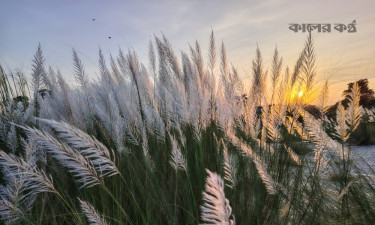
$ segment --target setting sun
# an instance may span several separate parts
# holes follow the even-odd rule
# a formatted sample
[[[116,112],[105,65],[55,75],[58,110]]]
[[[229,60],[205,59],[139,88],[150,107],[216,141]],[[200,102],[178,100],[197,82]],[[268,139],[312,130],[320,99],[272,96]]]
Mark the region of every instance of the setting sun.
[[[304,94],[303,93],[301,90],[298,94],[299,98],[300,97]]]

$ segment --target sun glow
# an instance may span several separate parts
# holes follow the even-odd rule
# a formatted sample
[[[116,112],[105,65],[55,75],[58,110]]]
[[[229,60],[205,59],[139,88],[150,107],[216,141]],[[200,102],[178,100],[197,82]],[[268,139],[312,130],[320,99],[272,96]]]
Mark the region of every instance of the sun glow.
[[[298,94],[298,97],[302,97],[303,93],[301,90]]]

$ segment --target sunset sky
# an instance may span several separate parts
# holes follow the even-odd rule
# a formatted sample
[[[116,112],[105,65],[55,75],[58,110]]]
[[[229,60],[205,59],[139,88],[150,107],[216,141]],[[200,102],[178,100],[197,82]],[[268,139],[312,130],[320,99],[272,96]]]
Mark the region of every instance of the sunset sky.
[[[273,52],[276,45],[286,64],[293,67],[307,37],[307,33],[296,33],[288,29],[290,23],[341,23],[348,24],[356,19],[357,25],[357,33],[338,32],[332,29],[331,33],[312,33],[317,57],[318,81],[329,77],[331,102],[338,100],[347,83],[362,78],[369,78],[371,87],[375,89],[375,1],[368,0],[350,1],[291,1],[281,0],[259,1],[128,1],[68,0],[62,1],[0,0],[0,64],[8,71],[18,68],[30,75],[32,59],[39,42],[42,46],[47,64],[60,69],[67,80],[74,85],[72,54],[72,48],[76,49],[90,76],[94,78],[98,73],[98,49],[101,48],[107,57],[111,53],[116,56],[120,46],[124,51],[132,47],[146,64],[149,39],[164,34],[170,41],[176,52],[188,50],[188,43],[199,41],[204,52],[207,52],[208,41],[211,30],[215,32],[217,47],[224,40],[230,62],[239,70],[245,82],[249,83],[251,74],[251,61],[255,54],[256,44],[261,49],[266,67],[270,68]]]

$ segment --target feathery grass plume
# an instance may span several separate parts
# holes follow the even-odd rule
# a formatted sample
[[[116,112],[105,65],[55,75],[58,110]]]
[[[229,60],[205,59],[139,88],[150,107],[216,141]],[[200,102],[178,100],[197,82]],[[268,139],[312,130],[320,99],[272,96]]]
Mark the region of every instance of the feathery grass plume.
[[[361,112],[362,108],[359,104],[361,95],[360,90],[360,88],[357,82],[355,82],[351,91],[349,95],[350,96],[350,100],[348,106],[347,113],[345,118],[350,127],[349,127],[351,134],[357,128],[360,122],[362,116]]]
[[[24,159],[30,164],[35,166],[36,165],[38,161],[40,161],[44,164],[46,164],[46,152],[39,149],[38,150],[38,146],[35,144],[35,140],[32,138],[34,137],[30,137],[26,140],[22,138],[21,141],[23,148],[25,152]]]
[[[291,74],[290,81],[290,87],[293,87],[297,82],[300,78],[301,69],[303,64],[304,57],[305,51],[302,51],[302,52],[299,57],[294,67],[293,73]]]
[[[255,165],[259,175],[260,175],[261,179],[265,186],[268,193],[268,194],[273,195],[277,194],[277,183],[273,180],[271,176],[267,171],[263,163],[258,159],[253,159],[253,161]]]
[[[115,80],[115,84],[118,85],[121,79],[121,74],[115,59],[112,55],[111,53],[110,55],[110,63],[113,75],[114,75]]]
[[[328,80],[326,79],[323,84],[322,90],[320,94],[319,103],[318,107],[319,107],[321,118],[324,118],[324,116],[326,112],[329,107],[327,104],[329,96],[328,87],[329,87],[328,82]]]
[[[292,85],[290,85],[291,79],[291,75],[289,69],[289,67],[287,66],[284,72],[283,76],[280,80],[278,87],[277,97],[278,99],[278,104],[283,104],[287,106],[288,107],[289,100],[289,96],[291,92]]]
[[[10,129],[7,136],[7,141],[6,143],[11,150],[13,154],[15,153],[18,148],[19,144],[18,143],[17,133],[15,127],[16,126],[12,124],[10,127]]]
[[[243,151],[244,155],[248,156],[252,159],[256,158],[257,157],[255,153],[253,151],[250,146],[249,146],[234,135],[233,131],[227,131],[227,136],[230,142],[235,146],[239,148]]]
[[[59,112],[63,114],[63,116],[71,121],[72,121],[72,110],[70,101],[70,97],[69,92],[70,94],[70,88],[68,84],[67,84],[60,71],[57,71],[57,78],[60,89],[62,93],[61,97],[62,99],[61,103],[63,103],[58,107],[60,107],[60,111]]]
[[[324,130],[321,123],[314,118],[310,113],[303,109],[299,109],[298,114],[303,117],[306,129],[306,130],[309,134],[309,139],[315,143],[319,144],[319,146],[326,146],[332,151],[341,159],[343,159],[342,145],[336,141],[331,138]]]
[[[143,125],[142,120],[136,115],[139,115],[139,108],[131,104],[136,102],[135,96],[133,90],[130,86],[132,84],[128,75],[128,63],[120,48],[120,55],[117,61],[122,73],[118,81],[119,82],[118,86],[113,86],[110,90],[102,91],[99,87],[95,89],[96,93],[93,93],[101,96],[95,104],[96,113],[100,120],[106,128],[107,132],[115,135],[117,146],[121,152],[120,142],[124,138],[128,142],[134,145],[139,145],[136,134]]]
[[[210,85],[210,81],[208,75],[204,69],[204,65],[203,60],[201,49],[199,44],[196,40],[195,44],[195,48],[190,46],[191,58],[193,69],[195,75],[194,80],[196,84],[196,92],[198,92],[193,95],[196,95],[198,107],[197,105],[197,118],[199,124],[204,128],[208,125],[210,119],[211,119],[209,111],[210,109],[210,101],[209,92],[211,88]]]
[[[349,137],[348,130],[348,126],[346,122],[346,112],[344,107],[341,102],[341,104],[338,105],[336,112],[336,124],[335,128],[336,134],[341,140],[342,142],[346,142]]]
[[[337,198],[337,200],[339,200],[346,194],[347,194],[350,188],[356,181],[356,179],[352,179],[342,190],[339,194]]]
[[[272,81],[272,91],[271,104],[275,103],[274,102],[274,97],[276,89],[277,84],[279,80],[281,74],[281,70],[283,59],[279,57],[279,53],[276,46],[274,53],[272,64],[271,83]]]
[[[18,178],[16,177],[10,177],[6,174],[7,186],[0,185],[0,197],[1,195],[0,204],[0,209],[1,219],[7,224],[13,224],[18,220],[24,218],[24,213],[30,211],[35,200],[36,195],[27,195],[27,193],[23,193],[25,184],[25,180],[23,179],[21,174]]]
[[[318,172],[322,172],[328,165],[329,161],[326,155],[326,153],[324,147],[325,147],[323,142],[319,142],[321,143],[317,143],[315,148],[314,151],[315,151],[314,155],[314,159],[316,166]]]
[[[230,127],[234,124],[233,117],[233,113],[234,109],[232,109],[232,104],[235,104],[236,98],[235,100],[234,92],[235,92],[232,80],[231,73],[229,70],[228,65],[224,43],[222,43],[221,50],[221,61],[219,86],[218,87],[216,96],[217,96],[216,104],[217,106],[218,118],[219,125],[225,129],[233,129]]]
[[[277,182],[276,183],[268,172],[267,172],[265,164],[253,151],[250,146],[243,142],[239,139],[231,132],[232,133],[227,133],[228,138],[229,138],[233,145],[238,147],[243,151],[244,155],[250,158],[251,158],[255,165],[259,175],[266,188],[267,192],[272,195],[276,194],[277,192],[277,187],[280,186]]]
[[[80,202],[82,211],[83,211],[87,218],[89,222],[89,224],[94,225],[107,225],[107,224],[106,220],[102,217],[100,215],[98,211],[89,203],[78,198],[79,202]]]
[[[53,104],[51,101],[51,96],[49,91],[48,94],[44,93],[44,97],[41,96],[39,100],[39,117],[44,118],[55,118],[55,111],[53,105]],[[41,127],[39,128],[43,129],[45,128]]]
[[[0,206],[0,210],[1,220],[7,224],[14,224],[20,219],[24,217],[24,216],[21,210],[13,203],[9,201],[2,196],[1,195]]]
[[[8,177],[13,177],[20,180],[16,182],[24,183],[24,188],[23,190],[25,194],[25,198],[33,197],[39,193],[50,192],[57,193],[55,189],[52,181],[52,177],[48,176],[45,172],[30,164],[21,158],[16,156],[12,154],[7,154],[0,150],[0,165],[3,169],[3,171],[6,171]]]
[[[227,77],[228,75],[228,64],[226,54],[225,46],[223,41],[222,41],[220,54],[221,62],[220,68],[221,72],[221,76]]]
[[[6,224],[13,224],[20,219],[24,217],[24,216],[21,210],[18,208],[12,203],[2,197],[2,200],[0,200],[0,208],[1,220]]]
[[[17,86],[19,87],[21,95],[24,96],[28,97],[31,96],[30,93],[28,82],[25,75],[21,70],[17,70],[16,73],[17,78],[18,76],[18,82]],[[26,94],[26,90],[27,88],[27,92]]]
[[[117,59],[117,63],[119,67],[122,77],[123,78],[122,81],[126,80],[127,77],[128,79],[128,63],[124,54],[124,53],[120,47],[119,50]],[[121,82],[120,83],[121,85]]]
[[[6,112],[6,107],[10,99],[10,90],[8,90],[12,87],[10,86],[8,81],[7,76],[4,71],[1,65],[0,66],[0,92],[1,102],[0,100],[1,111],[0,111],[2,114]]]
[[[181,67],[177,58],[172,48],[171,44],[163,34],[164,47],[167,58],[169,62],[169,64],[176,77],[180,80],[182,79],[182,76]]]
[[[83,90],[86,90],[88,86],[88,79],[87,74],[86,74],[82,63],[78,56],[78,55],[74,49],[73,50],[73,58],[75,74],[75,78],[78,83],[83,87]]]
[[[223,147],[224,159],[223,163],[224,171],[224,179],[226,182],[226,186],[227,186],[232,189],[234,189],[236,185],[237,181],[236,180],[236,171],[235,164],[232,157],[229,155],[228,150],[225,144],[223,139],[221,139],[221,142]]]
[[[217,113],[216,94],[216,79],[214,74],[214,70],[216,62],[216,54],[215,39],[213,31],[212,31],[210,36],[209,49],[209,55],[208,53],[209,61],[209,68],[211,72],[210,76],[211,82],[212,80],[211,87],[210,103],[211,121],[216,121]]]
[[[160,39],[155,36],[155,40],[158,54],[159,60],[158,88],[167,87],[169,86],[171,78],[170,77],[170,73],[169,75],[168,68],[166,54],[163,43]],[[158,91],[161,92],[162,92],[163,89],[162,89]],[[160,93],[158,94],[162,94],[164,93]],[[162,98],[165,96],[161,96]]]
[[[291,204],[291,200],[289,200],[284,206],[280,213],[280,217],[283,219],[285,218],[288,213],[290,209]]]
[[[203,130],[200,124],[191,124],[193,139],[199,143],[201,142],[202,138],[202,130]]]
[[[203,65],[204,65],[203,60],[201,49],[198,41],[196,41],[195,44],[195,49],[191,48],[192,58],[194,64],[196,68],[198,74],[203,85],[205,84],[206,78]]]
[[[270,121],[270,108],[267,103],[262,108],[261,118],[262,124],[261,137],[261,141],[262,143],[266,143],[267,142],[268,130],[269,125]]]
[[[12,86],[10,82],[8,82],[9,88],[10,91],[12,96],[17,95],[15,96],[19,96],[19,94],[18,89],[16,85],[16,81],[15,76],[13,72],[10,72],[9,75],[10,79],[11,77],[12,84]]]
[[[4,109],[5,104],[11,102],[11,99],[19,96],[24,98],[22,101],[23,104],[27,104],[25,100],[30,96],[30,93],[25,76],[18,68],[15,73],[11,72],[7,75],[3,70],[2,66],[0,64],[0,96],[2,101],[0,105],[2,110]],[[26,94],[26,86],[28,90],[28,94]]]
[[[34,138],[36,144],[48,152],[62,165],[68,169],[71,174],[75,177],[77,182],[80,184],[80,188],[88,188],[100,184],[99,177],[95,169],[92,165],[93,163],[100,164],[100,162],[95,162],[90,161],[82,155],[77,152],[65,144],[60,142],[51,136],[40,131],[29,127],[21,127],[25,129],[29,136]],[[105,164],[103,165],[104,169],[103,170],[107,169]]]
[[[148,54],[149,60],[149,66],[153,76],[153,81],[155,87],[156,82],[156,78],[157,74],[156,69],[156,57],[153,43],[151,39],[149,41],[149,50]]]
[[[302,86],[302,90],[304,93],[303,100],[305,104],[309,103],[313,100],[313,96],[315,83],[316,70],[315,63],[315,56],[313,42],[312,37],[310,31],[307,41],[306,40],[303,56],[301,70],[302,74],[301,78],[303,83]]]
[[[57,88],[57,84],[58,86],[57,80],[56,73],[51,66],[49,66],[48,75],[49,84],[50,92],[50,96],[53,97],[54,97],[55,94],[56,96]]]
[[[294,128],[293,132],[288,132],[292,134],[294,133],[294,130],[299,134],[302,139],[302,140],[306,141],[311,139],[310,138],[307,131],[306,130],[300,122],[296,120],[291,119],[293,118],[288,117],[286,124],[287,127],[292,127]]]
[[[233,93],[231,94],[232,98],[231,101],[233,108],[234,113],[237,113],[237,116],[236,114],[234,115],[238,117],[241,112],[241,104],[242,106],[241,99],[240,99],[243,93],[243,84],[239,76],[237,69],[232,65],[232,71],[230,74],[230,86],[232,87],[232,91]]]
[[[257,46],[255,59],[252,60],[252,75],[253,79],[252,80],[251,95],[256,103],[256,107],[262,105],[262,99],[265,99],[265,84],[267,73],[268,72],[264,72],[262,55],[261,54],[259,47]]]
[[[186,172],[187,170],[187,165],[185,157],[182,154],[181,149],[180,149],[176,140],[173,136],[169,135],[172,143],[172,147],[170,163],[171,165],[176,171],[180,169]]]
[[[50,120],[42,119],[38,119],[39,121],[49,125],[56,132],[58,137],[62,139],[68,144],[79,151],[80,154],[90,162],[90,166],[92,165],[95,169],[100,175],[100,177],[108,176],[112,176],[119,173],[119,172],[115,164],[111,159],[110,152],[103,144],[93,137],[90,136],[81,130],[72,126],[68,125],[67,123]],[[69,147],[67,150],[70,155],[71,150]],[[68,146],[62,145],[63,148]]]
[[[257,146],[261,147],[259,148],[264,148],[262,149],[270,152],[268,153],[274,154],[275,150],[274,149],[271,145],[267,145],[267,142],[263,141],[262,141],[259,139],[254,139],[255,142],[256,140]]]
[[[142,132],[142,148],[143,154],[145,161],[146,164],[151,171],[154,171],[155,169],[155,164],[150,154],[149,149],[148,139],[146,131],[146,129],[143,129]]]
[[[198,94],[189,90],[192,88],[198,88],[195,86],[191,86],[191,83],[195,81],[193,74],[193,68],[190,60],[188,55],[186,53],[182,52],[181,54],[182,62],[183,78],[183,82],[185,89],[187,100],[189,104],[192,100],[191,101],[192,96],[190,95],[194,94]]]
[[[210,171],[206,169],[207,174],[208,174],[204,192],[203,193],[203,199],[204,203],[200,206],[201,212],[201,217],[202,225],[207,224],[215,224],[232,225],[236,225],[234,215],[232,215],[232,210],[228,199],[226,199],[224,191],[224,183],[221,177],[217,174]]]
[[[124,130],[126,131],[127,129],[126,125],[124,120],[120,114],[120,111],[113,93],[110,89],[107,94],[106,104],[102,108],[100,103],[95,106],[96,110],[96,114],[107,131],[111,138],[115,143],[117,151],[122,152],[123,148],[124,140],[126,137]],[[130,135],[131,142],[132,140]]]
[[[216,62],[216,54],[215,39],[213,31],[211,31],[210,39],[209,44],[209,52],[208,56],[209,60],[209,67],[212,75],[213,75]]]
[[[48,91],[48,96],[51,96],[52,94],[53,89],[54,91],[55,86],[55,82],[54,78],[56,77],[51,77],[52,74],[52,76],[55,75],[48,72],[51,72],[51,68],[50,66],[47,74],[46,70],[43,74],[42,72],[42,83],[44,84],[44,88]]]
[[[299,165],[301,165],[301,162],[298,155],[293,151],[291,147],[289,147],[284,144],[284,148],[285,148],[292,159]]]
[[[281,140],[282,136],[280,132],[280,129],[283,123],[283,121],[286,116],[286,108],[287,106],[283,104],[281,104],[277,106],[272,104],[270,107],[269,115],[268,132],[268,136],[273,142],[277,142]]]
[[[43,56],[43,54],[40,43],[39,43],[37,51],[34,56],[33,62],[34,64],[33,65],[32,82],[34,90],[34,95],[36,95],[42,84],[42,78],[44,75],[45,71],[44,64],[45,60]]]
[[[245,112],[243,113],[247,113],[246,120],[246,124],[248,127],[248,131],[250,135],[253,139],[257,139],[261,129],[261,119],[257,114],[257,107],[255,102],[249,99],[246,101]]]
[[[104,56],[101,49],[99,47],[99,62],[100,74],[102,82],[103,82],[108,85],[115,83],[115,81],[113,77],[109,71],[107,66],[106,63]]]
[[[44,63],[45,59],[44,60],[43,54],[40,43],[39,43],[37,51],[34,56],[32,70],[33,71],[32,76],[32,83],[34,95],[34,100],[36,101],[34,106],[35,108],[35,116],[39,116],[38,94],[42,84],[42,79],[45,75]]]
[[[131,51],[129,50],[127,57],[128,64],[130,73],[131,73],[132,80],[134,83],[136,88],[138,100],[139,112],[144,126],[145,122],[145,117],[143,107],[143,97],[142,86],[141,81],[142,77],[140,77],[140,67],[138,59],[136,54],[135,51]]]

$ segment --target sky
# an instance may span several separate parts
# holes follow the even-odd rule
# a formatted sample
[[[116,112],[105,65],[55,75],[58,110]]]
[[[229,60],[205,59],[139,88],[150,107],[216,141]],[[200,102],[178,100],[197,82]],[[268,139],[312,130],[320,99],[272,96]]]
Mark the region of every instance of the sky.
[[[277,0],[249,1],[195,0],[125,1],[109,0],[105,1],[93,0],[51,0],[47,1],[37,0],[0,0],[0,64],[8,71],[20,69],[30,76],[33,56],[40,42],[48,66],[60,69],[68,82],[74,85],[74,71],[72,57],[72,47],[76,50],[91,78],[98,77],[98,53],[100,47],[105,56],[117,55],[119,49],[134,49],[143,62],[147,64],[148,41],[156,36],[166,35],[178,55],[180,51],[186,51],[198,39],[204,53],[208,50],[209,36],[212,29],[215,35],[217,46],[223,41],[226,47],[228,59],[238,70],[246,86],[251,81],[251,62],[254,57],[257,44],[261,50],[266,68],[270,68],[274,50],[276,46],[284,61],[284,66],[293,67],[306,41],[308,33],[289,31],[289,23],[339,23],[348,24],[356,20],[357,33],[339,32],[333,29],[330,33],[312,32],[317,60],[317,82],[328,77],[330,86],[329,91],[332,103],[342,98],[341,93],[347,87],[347,83],[363,78],[369,78],[371,88],[375,88],[375,1],[371,0],[344,1],[340,0],[325,1]]]

